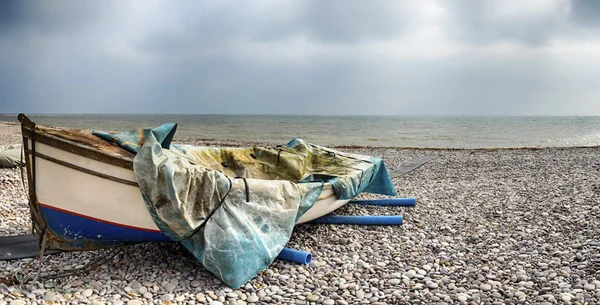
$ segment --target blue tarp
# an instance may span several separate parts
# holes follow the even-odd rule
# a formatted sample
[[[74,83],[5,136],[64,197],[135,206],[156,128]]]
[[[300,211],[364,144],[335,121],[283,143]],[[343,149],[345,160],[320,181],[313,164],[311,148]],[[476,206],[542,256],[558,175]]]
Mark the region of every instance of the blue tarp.
[[[153,129],[136,130],[114,135],[98,132],[94,134],[136,153],[134,160],[134,170],[136,178],[153,219],[164,234],[175,241],[180,241],[211,272],[232,288],[238,288],[270,265],[288,242],[295,224],[302,215],[314,205],[321,193],[325,181],[331,183],[338,199],[350,199],[364,191],[388,195],[396,195],[395,188],[381,159],[336,151],[295,139],[285,146],[274,148],[235,148],[197,147],[186,145],[170,145],[177,125],[167,124]]]

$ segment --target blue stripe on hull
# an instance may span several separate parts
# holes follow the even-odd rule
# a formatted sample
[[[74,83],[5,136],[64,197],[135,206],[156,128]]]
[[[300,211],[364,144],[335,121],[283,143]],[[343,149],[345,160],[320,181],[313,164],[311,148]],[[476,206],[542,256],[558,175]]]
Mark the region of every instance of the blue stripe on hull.
[[[41,212],[48,226],[54,233],[67,239],[82,242],[89,242],[107,246],[125,243],[160,242],[172,241],[160,232],[155,232],[132,228],[125,227],[96,220],[41,206],[40,207]]]

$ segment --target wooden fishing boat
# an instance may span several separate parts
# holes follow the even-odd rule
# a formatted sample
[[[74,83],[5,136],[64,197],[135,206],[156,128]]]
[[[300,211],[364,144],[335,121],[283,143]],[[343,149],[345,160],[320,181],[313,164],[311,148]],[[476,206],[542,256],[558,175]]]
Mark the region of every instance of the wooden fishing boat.
[[[21,113],[18,118],[21,123],[29,189],[31,214],[35,229],[41,235],[45,234],[51,246],[66,250],[85,250],[130,243],[169,241],[155,223],[148,209],[136,180],[132,163],[135,155],[121,147],[90,134],[72,130],[38,126]],[[350,200],[337,198],[330,183],[325,183],[323,190],[315,204],[297,221],[298,225],[327,214],[346,204]],[[365,170],[374,165],[364,161],[358,165],[360,170]]]

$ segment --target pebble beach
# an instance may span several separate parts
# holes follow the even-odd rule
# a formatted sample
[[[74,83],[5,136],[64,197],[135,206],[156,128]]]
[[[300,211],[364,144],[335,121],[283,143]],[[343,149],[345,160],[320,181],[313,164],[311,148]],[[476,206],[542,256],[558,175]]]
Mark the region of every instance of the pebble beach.
[[[267,269],[239,289],[230,289],[200,265],[193,256],[177,243],[142,244],[119,249],[113,258],[88,273],[11,286],[0,282],[0,305],[37,304],[238,304],[326,304],[600,304],[600,147],[566,147],[527,149],[422,149],[345,147],[340,150],[383,158],[388,168],[392,170],[414,159],[434,155],[439,157],[410,173],[393,179],[400,197],[417,197],[417,207],[377,207],[346,205],[334,213],[348,215],[404,215],[404,224],[400,226],[364,226],[307,224],[296,227],[287,247],[312,252],[313,260],[308,266],[277,260]],[[27,193],[22,186],[20,170],[0,168],[0,236],[27,234],[31,231]],[[95,251],[62,253],[45,256],[42,273],[75,269],[98,257],[112,254],[114,249]],[[37,259],[0,261],[0,278],[32,274],[37,270]],[[21,143],[20,125],[0,123],[0,145]],[[200,145],[249,145],[245,143],[225,141],[208,142],[188,137],[176,139],[184,143]],[[358,199],[379,198],[373,195],[363,194]]]

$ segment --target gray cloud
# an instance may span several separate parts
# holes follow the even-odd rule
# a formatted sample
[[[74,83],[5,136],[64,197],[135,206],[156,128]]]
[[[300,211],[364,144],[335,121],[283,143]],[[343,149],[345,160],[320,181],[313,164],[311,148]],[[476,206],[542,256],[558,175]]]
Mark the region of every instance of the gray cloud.
[[[594,38],[595,28],[574,15],[581,14],[581,3],[558,1],[520,8],[507,1],[438,1],[380,2],[346,1],[342,4],[326,1],[258,2],[243,3],[213,2],[159,3],[155,8],[145,2],[64,2],[40,3],[4,1],[0,4],[1,29],[0,46],[0,112],[187,113],[318,114],[600,114],[599,91],[600,83],[594,75],[600,68],[600,38]]]
[[[321,1],[313,0],[307,2],[306,8],[299,10],[302,12],[295,21],[314,39],[328,43],[337,42],[358,42],[363,40],[386,39],[395,36],[404,30],[407,11],[402,6],[400,1],[380,1],[368,2],[357,0],[344,1],[342,5],[333,1]]]
[[[63,0],[59,2],[31,1],[19,1],[10,0],[0,2],[0,32],[22,35],[29,31],[33,31],[47,35],[57,33],[83,31],[89,30],[96,20],[105,16],[101,14],[106,6],[101,2],[86,2],[70,0]]]
[[[453,22],[458,37],[470,43],[485,44],[491,44],[501,41],[515,41],[533,46],[545,44],[561,31],[565,20],[569,14],[570,2],[562,0],[542,1],[536,5],[532,5],[533,1],[506,1],[484,0],[480,1],[458,0],[444,2],[453,17]]]
[[[600,27],[600,2],[595,0],[572,0],[572,7],[570,16],[572,21],[575,23],[593,27]]]

